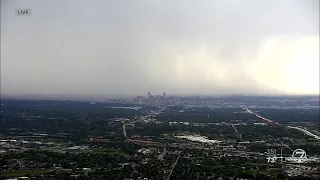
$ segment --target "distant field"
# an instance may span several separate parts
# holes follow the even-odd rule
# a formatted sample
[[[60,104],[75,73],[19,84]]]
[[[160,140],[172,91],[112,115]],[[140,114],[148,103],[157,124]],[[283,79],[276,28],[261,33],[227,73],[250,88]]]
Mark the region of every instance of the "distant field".
[[[122,150],[115,149],[99,148],[94,148],[96,149],[92,149],[91,154],[102,154],[117,155],[127,157],[129,157],[129,154],[126,153],[121,151]]]

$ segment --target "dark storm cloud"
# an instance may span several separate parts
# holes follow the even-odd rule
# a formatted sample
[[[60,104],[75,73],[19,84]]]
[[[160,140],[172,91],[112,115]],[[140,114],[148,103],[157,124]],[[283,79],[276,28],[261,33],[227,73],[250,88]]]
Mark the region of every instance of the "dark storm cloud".
[[[295,90],[292,84],[288,85],[291,75],[286,75],[288,63],[297,55],[288,54],[287,49],[312,49],[313,55],[317,53],[315,39],[319,38],[319,8],[315,8],[317,1],[307,0],[280,0],[265,1],[243,0],[212,1],[207,0],[197,1],[184,0],[168,1],[88,1],[60,1],[48,2],[41,1],[2,1],[1,12],[1,66],[2,91],[6,93],[21,94],[79,94],[102,95],[136,95],[150,91],[158,93],[164,91],[177,94],[193,94],[197,93],[208,94],[243,93],[307,93],[317,91],[315,84],[303,90]],[[14,17],[14,9],[18,7],[27,7],[32,9],[32,17]],[[313,61],[318,57],[313,56]]]

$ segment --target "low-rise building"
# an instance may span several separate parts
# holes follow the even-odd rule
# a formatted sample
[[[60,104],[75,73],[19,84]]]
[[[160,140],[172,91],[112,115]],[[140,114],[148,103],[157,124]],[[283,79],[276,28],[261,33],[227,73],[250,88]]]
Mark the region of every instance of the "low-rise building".
[[[87,146],[74,146],[67,149],[67,151],[71,153],[85,153],[89,151],[89,147]]]

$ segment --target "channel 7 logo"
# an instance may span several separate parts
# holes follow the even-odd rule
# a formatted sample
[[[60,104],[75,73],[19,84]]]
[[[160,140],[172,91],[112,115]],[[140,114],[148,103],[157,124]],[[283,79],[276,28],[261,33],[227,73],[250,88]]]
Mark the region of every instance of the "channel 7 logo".
[[[292,153],[291,157],[283,157],[282,155],[282,151],[281,149],[281,154],[277,154],[277,150],[273,149],[268,149],[265,153],[267,156],[267,162],[270,163],[276,163],[276,162],[279,158],[281,161],[282,162],[286,162],[283,160],[289,161],[287,162],[298,163],[303,163],[313,161],[317,161],[317,159],[309,159],[306,154],[306,152],[302,149],[297,149]]]

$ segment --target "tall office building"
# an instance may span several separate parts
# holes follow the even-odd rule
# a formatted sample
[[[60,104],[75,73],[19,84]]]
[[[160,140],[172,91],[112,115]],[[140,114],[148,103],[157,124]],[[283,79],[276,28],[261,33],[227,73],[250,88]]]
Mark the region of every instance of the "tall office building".
[[[163,92],[163,97],[164,101],[166,98],[166,94],[167,93]]]
[[[148,92],[148,97],[146,98],[151,99],[151,94],[152,93]]]

